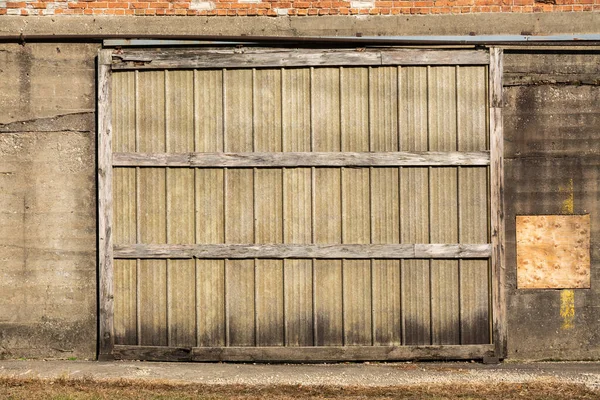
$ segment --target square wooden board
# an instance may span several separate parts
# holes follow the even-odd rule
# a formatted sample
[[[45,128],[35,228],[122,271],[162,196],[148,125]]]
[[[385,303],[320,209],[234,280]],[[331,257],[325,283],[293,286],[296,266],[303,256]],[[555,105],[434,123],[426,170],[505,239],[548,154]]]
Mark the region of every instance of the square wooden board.
[[[555,289],[578,288],[590,288],[590,219],[589,215],[544,215],[516,216],[517,263],[517,287],[521,289]]]

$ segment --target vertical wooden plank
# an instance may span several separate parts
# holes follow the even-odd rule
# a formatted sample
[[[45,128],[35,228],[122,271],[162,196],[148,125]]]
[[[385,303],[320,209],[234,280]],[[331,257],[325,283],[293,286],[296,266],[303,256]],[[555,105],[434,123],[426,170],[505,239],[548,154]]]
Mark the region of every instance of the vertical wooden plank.
[[[256,342],[257,346],[284,346],[284,320],[283,267],[283,260],[256,260],[256,311],[257,335]]]
[[[480,151],[488,149],[487,142],[486,71],[485,67],[466,67],[457,68],[457,111],[458,151]],[[490,343],[489,314],[489,260],[460,260],[460,303],[461,325],[461,344],[481,344]],[[459,168],[459,243],[488,243],[488,195],[487,168]]]
[[[228,345],[233,346],[252,346],[256,345],[255,328],[255,287],[254,264],[253,260],[226,260],[226,286],[225,290],[227,298],[228,335],[229,341]]]
[[[137,315],[137,311],[136,260],[114,260],[114,328],[115,344],[124,345],[137,345],[137,325],[136,321]]]
[[[311,260],[285,260],[284,268],[285,282],[284,290],[285,292],[285,346],[313,346],[313,305],[312,301],[313,295],[312,268],[312,264]]]
[[[277,69],[261,69],[255,71],[253,95],[254,110],[253,125],[255,151],[274,152],[282,152],[282,89],[281,70]]]
[[[114,335],[116,344],[137,345],[137,302],[136,279],[137,273],[135,260],[114,260]],[[112,151],[119,152],[135,152],[135,73],[131,71],[112,74],[112,92],[111,97],[113,134]],[[136,244],[136,221],[137,215],[136,198],[130,194],[135,193],[135,181],[136,177],[134,168],[114,168],[113,173],[113,222],[114,242],[120,244]]]
[[[228,345],[237,346],[252,346],[256,344],[255,325],[255,276],[254,260],[226,260],[225,265],[226,271],[225,280],[227,329]],[[224,91],[226,95],[224,99],[224,150],[232,152],[253,152],[253,70],[225,70]],[[230,169],[225,171],[225,243],[253,243],[255,238],[254,231],[254,175],[252,170],[240,169]]]
[[[285,152],[302,152],[311,150],[310,125],[311,120],[310,109],[310,71],[307,67],[300,69],[284,69],[282,72],[283,77],[282,84],[282,138],[283,136],[282,149]]]
[[[428,260],[403,260],[401,274],[402,332],[403,344],[410,345],[430,344],[431,339],[430,318],[430,285],[429,264]],[[399,105],[400,145],[401,151],[428,151],[427,90],[427,69],[423,67],[406,67],[399,69]],[[429,243],[429,215],[428,172],[427,168],[400,168],[400,199],[401,243]]]
[[[283,260],[255,260],[256,280],[256,341],[258,346],[282,346],[284,342]],[[282,152],[282,125],[281,70],[267,69],[254,71],[254,87],[253,91],[254,101],[254,150],[261,152]],[[255,243],[283,243],[283,176],[282,169],[255,169]]]
[[[400,260],[372,260],[373,345],[401,345]],[[399,151],[398,118],[398,73],[396,67],[370,68],[369,91],[370,123],[370,151]],[[372,243],[378,244],[393,243],[400,243],[399,200],[399,168],[372,168],[370,176],[371,194],[371,229]]]
[[[343,345],[342,282],[342,262],[338,260],[314,260],[316,331],[315,345]],[[314,184],[315,200],[315,215],[319,217],[315,227],[315,243],[332,244],[341,242],[341,176],[340,169],[316,168]]]
[[[219,70],[199,70],[195,72],[194,108],[195,116],[195,140],[197,152],[218,152],[223,151],[223,76],[223,72]]]
[[[312,315],[313,305],[312,300],[313,296],[312,287],[312,260],[284,260],[285,289],[285,330],[286,346],[313,346],[313,320]],[[284,170],[284,243],[297,244],[311,244],[311,216],[312,212],[311,195],[311,170],[307,168],[289,168]]]
[[[98,154],[98,236],[99,246],[98,250],[99,264],[99,359],[109,359],[114,345],[114,299],[113,252],[112,223],[113,223],[112,206],[113,197],[112,190],[112,147],[111,138],[112,134],[111,107],[111,50],[100,50],[98,56]]]
[[[140,260],[139,266],[140,344],[145,345],[167,345],[167,280],[166,261],[162,260]],[[143,152],[166,152],[165,127],[165,88],[164,71],[139,72],[138,85],[137,129],[140,133],[138,151]],[[140,168],[138,177],[140,192],[138,201],[140,238],[141,243],[166,243],[166,172],[164,168]]]
[[[311,92],[311,117],[312,151],[341,151],[340,118],[340,72],[338,68],[314,68],[312,73]],[[314,260],[314,300],[316,345],[343,345],[342,270],[341,260]],[[341,169],[314,168],[314,215],[319,221],[313,226],[315,243],[341,243]]]
[[[312,109],[313,151],[340,151],[341,147],[340,122],[340,73],[338,68],[314,68],[312,76],[312,96],[311,94]]]
[[[168,345],[173,346],[196,346],[196,273],[194,260],[169,260],[167,265],[168,271]],[[192,152],[195,148],[194,143],[194,78],[193,71],[166,71],[166,110],[167,152],[176,153]],[[189,244],[195,241],[194,183],[195,185],[194,169],[180,168],[167,168],[167,242],[174,244]]]
[[[432,344],[460,344],[459,288],[458,260],[431,260]],[[435,243],[458,243],[457,178],[457,168],[432,168],[430,172],[430,242]]]
[[[341,68],[340,80],[341,100],[341,115],[340,119],[341,123],[341,151],[369,151],[369,69],[362,67],[358,68]]]
[[[196,260],[196,273],[197,297],[196,310],[198,335],[197,340],[198,346],[225,346],[225,260]],[[195,72],[194,106],[195,116],[195,152],[224,152],[223,70],[199,70]],[[195,169],[195,199],[196,243],[225,243],[224,203],[224,169]]]
[[[498,48],[490,48],[489,86],[490,106],[490,177],[490,186],[491,190],[490,199],[492,256],[491,260],[492,274],[494,281],[492,296],[493,318],[493,341],[496,351],[496,356],[501,358],[505,357],[507,352],[506,335],[505,273],[504,244],[505,237],[504,230],[504,171],[503,156],[502,87],[503,65],[503,51]]]
[[[232,152],[246,152],[253,151],[253,70],[225,70],[225,88],[226,96],[224,103],[225,122],[224,131],[225,151]]]
[[[225,279],[225,260],[197,260],[197,301],[196,310],[198,321],[198,346],[225,346],[225,289],[224,285]],[[196,242],[205,244],[216,243],[224,243],[224,171],[220,169],[197,169],[196,174],[196,218]]]
[[[371,264],[370,260],[343,260],[343,293],[344,341],[344,345],[372,345],[372,339]],[[342,222],[343,226],[343,243],[370,243],[370,205],[369,170],[365,168],[357,169],[351,169],[345,168],[343,172]]]
[[[401,338],[400,281],[400,260],[373,260],[372,274],[373,278],[373,302],[374,344],[381,345],[400,344]],[[398,169],[392,168],[374,168],[371,172],[371,197],[372,209],[371,213],[372,237],[372,242],[376,244],[395,243],[400,243],[399,208],[399,178]]]
[[[284,260],[284,288],[285,346],[313,346],[313,300],[312,260]],[[310,69],[283,69],[282,74],[282,151],[305,152],[311,151],[311,120]],[[284,208],[283,225],[284,243],[301,244],[312,243],[311,227],[312,206],[311,197],[311,170],[307,168],[288,168],[283,170],[283,204]]]
[[[254,178],[252,169],[228,169],[225,187],[226,192],[225,211],[225,230],[226,234],[225,239],[225,243],[254,243],[254,218],[253,195],[253,184]]]
[[[373,341],[375,345],[399,345],[401,341],[400,260],[372,260],[373,296],[373,314],[374,334]],[[395,168],[374,168],[371,172],[371,197],[372,209],[371,214],[372,242],[376,244],[400,243],[399,202],[399,171]]]
[[[135,101],[135,72],[130,71],[128,72],[112,73],[111,104],[113,137],[112,140],[112,152],[135,152]]]
[[[254,260],[226,260],[226,301],[228,309],[228,322],[230,345],[249,346],[255,344],[255,314]],[[246,169],[228,169],[225,187],[226,198],[225,203],[225,243],[254,243],[253,171]]]
[[[344,345],[372,345],[371,260],[344,260],[342,264],[343,272],[343,293]],[[369,150],[369,69],[363,67],[359,68],[341,68],[341,151],[365,152]],[[370,199],[369,168],[342,168],[342,243],[370,243]]]
[[[137,344],[137,325],[136,264],[136,260],[114,260],[114,331],[116,344]],[[113,186],[114,200],[114,221],[113,226],[115,244],[136,244],[136,210],[135,197],[130,194],[135,192],[135,168],[115,168],[113,172],[114,182]]]
[[[197,340],[198,346],[205,347],[217,347],[226,345],[225,334],[225,270],[224,265],[225,261],[221,260],[203,260],[197,263],[197,276],[196,280],[197,290],[197,314],[198,336]]]
[[[432,344],[460,344],[458,265],[458,260],[431,260],[431,300]],[[457,142],[456,123],[456,74],[455,67],[429,67],[428,87],[429,151],[455,151]],[[454,243],[458,242],[457,175],[457,168],[430,168],[430,243]]]
[[[370,68],[369,89],[369,106],[370,110],[369,115],[371,151],[399,151],[398,110],[398,102],[399,98],[398,89],[398,69],[395,67],[380,67],[376,68]]]

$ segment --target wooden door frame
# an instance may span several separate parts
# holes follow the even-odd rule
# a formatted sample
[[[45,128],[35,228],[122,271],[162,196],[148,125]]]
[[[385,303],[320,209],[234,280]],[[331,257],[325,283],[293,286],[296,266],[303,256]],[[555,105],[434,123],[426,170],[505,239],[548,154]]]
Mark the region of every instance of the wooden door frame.
[[[97,66],[97,118],[98,250],[99,279],[98,283],[99,315],[98,340],[98,360],[121,358],[156,360],[193,361],[324,361],[430,359],[442,359],[505,358],[507,348],[506,337],[504,195],[502,99],[503,51],[497,47],[490,47],[487,51],[473,50],[405,49],[380,50],[357,52],[353,50],[308,50],[285,57],[280,56],[285,49],[262,49],[254,53],[231,53],[227,56],[221,52],[207,53],[207,58],[187,57],[181,51],[173,50],[180,57],[175,60],[169,57],[170,52],[162,52],[164,57],[149,59],[144,55],[149,50],[133,50],[129,58],[110,49],[99,50]],[[489,163],[490,175],[491,277],[492,345],[375,346],[371,349],[346,347],[243,348],[173,348],[146,346],[115,346],[113,318],[114,314],[113,266],[112,183],[113,166],[120,162],[117,156],[113,163],[111,112],[111,78],[113,70],[189,68],[242,67],[335,66],[342,65],[488,65],[488,124],[490,146]]]

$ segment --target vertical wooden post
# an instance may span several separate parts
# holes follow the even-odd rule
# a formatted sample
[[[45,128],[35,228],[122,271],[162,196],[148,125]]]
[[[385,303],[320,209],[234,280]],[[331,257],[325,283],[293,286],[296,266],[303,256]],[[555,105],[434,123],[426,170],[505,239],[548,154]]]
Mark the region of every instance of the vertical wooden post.
[[[111,138],[112,134],[111,115],[111,50],[100,50],[98,55],[97,74],[97,99],[98,103],[97,128],[98,138],[97,142],[98,150],[97,166],[98,180],[98,243],[99,277],[99,346],[98,360],[104,360],[112,359],[112,352],[114,344],[113,313],[114,309],[113,298],[113,251],[112,228],[112,149]]]
[[[504,176],[503,153],[503,122],[502,117],[503,99],[502,86],[503,64],[503,50],[492,46],[490,50],[489,81],[489,99],[490,147],[491,209],[491,232],[492,254],[491,260],[492,276],[493,342],[495,346],[495,357],[500,359],[505,357],[507,349],[506,338],[506,311],[505,288],[505,250],[504,246],[505,238],[504,215]]]

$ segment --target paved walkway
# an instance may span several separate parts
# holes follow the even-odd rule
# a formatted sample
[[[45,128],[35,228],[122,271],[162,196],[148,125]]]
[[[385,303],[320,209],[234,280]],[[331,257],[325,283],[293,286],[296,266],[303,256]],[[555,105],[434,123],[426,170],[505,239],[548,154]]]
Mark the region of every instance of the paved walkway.
[[[66,361],[10,360],[12,361],[0,361],[0,376],[35,377],[52,379],[57,378],[132,379],[157,380],[179,383],[265,385],[321,385],[344,386],[395,386],[415,384],[472,383],[498,383],[555,382],[582,383],[591,388],[600,390],[600,362],[522,363],[507,363],[496,365],[463,362],[441,363],[361,363],[300,365],[288,364],[232,364],[215,363],[211,364],[191,363]]]

